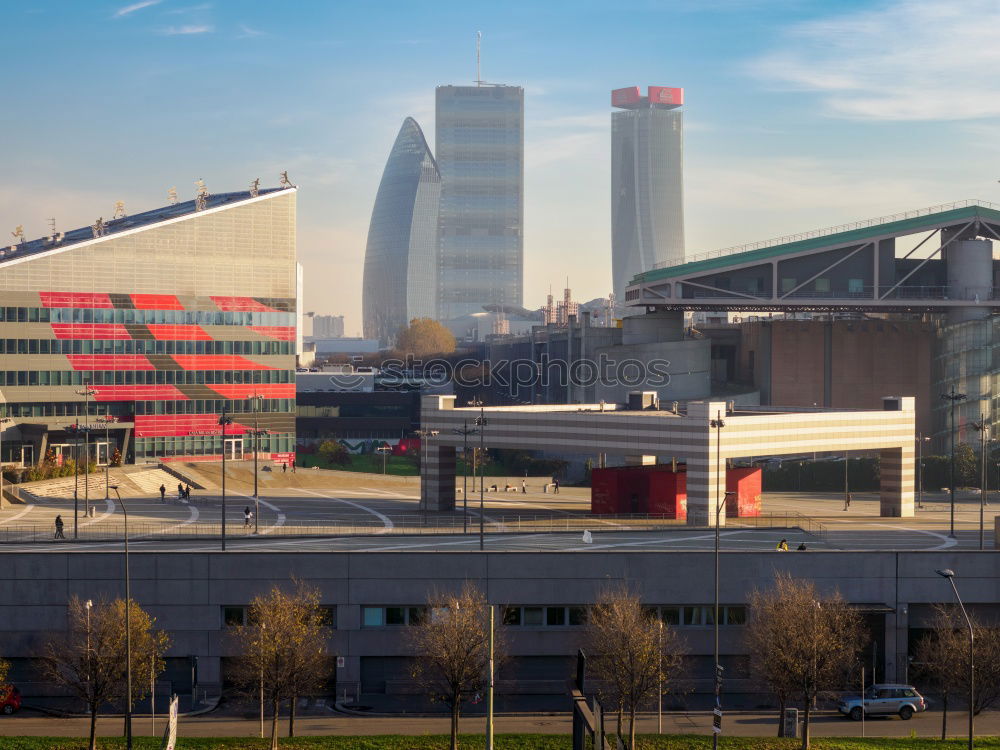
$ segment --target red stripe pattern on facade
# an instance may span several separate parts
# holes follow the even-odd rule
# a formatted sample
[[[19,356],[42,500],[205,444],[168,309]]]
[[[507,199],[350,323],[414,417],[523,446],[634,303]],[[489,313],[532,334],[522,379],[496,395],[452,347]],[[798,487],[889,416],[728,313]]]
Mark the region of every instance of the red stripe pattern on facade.
[[[146,324],[146,328],[150,331],[156,340],[210,341],[212,338],[201,326],[188,324]]]
[[[147,309],[158,310],[184,310],[183,306],[177,297],[173,295],[141,294],[131,294],[130,296],[136,309],[147,310]]]
[[[150,371],[156,369],[146,356],[133,354],[67,354],[66,356],[74,370]]]
[[[136,385],[92,385],[91,389],[96,391],[95,401],[105,402],[160,400],[187,400],[187,396],[173,385]]]
[[[249,329],[262,335],[283,341],[295,341],[295,328],[284,326],[250,326]]]
[[[279,310],[265,305],[251,297],[223,296],[211,296],[212,301],[223,311],[274,312]]]
[[[265,398],[280,399],[295,399],[295,383],[287,384],[211,384],[207,386],[224,398],[233,400],[249,398],[255,395]]]
[[[172,355],[172,359],[184,370],[273,370],[278,368],[258,363],[238,355]]]
[[[135,437],[143,437],[221,436],[221,427],[218,423],[220,414],[175,414],[171,415],[135,415]],[[240,436],[251,429],[249,427],[235,422],[226,426],[226,435]]]
[[[44,292],[39,292],[41,302],[44,307],[53,308],[114,308],[110,295],[97,293]]]
[[[115,340],[131,340],[132,337],[124,325],[118,324],[68,323],[52,323],[51,326],[56,339],[92,339]]]

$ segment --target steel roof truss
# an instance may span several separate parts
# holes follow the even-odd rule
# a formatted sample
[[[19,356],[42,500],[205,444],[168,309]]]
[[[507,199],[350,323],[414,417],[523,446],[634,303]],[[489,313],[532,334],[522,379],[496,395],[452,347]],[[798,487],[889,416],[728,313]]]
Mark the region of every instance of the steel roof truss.
[[[875,248],[875,244],[872,240],[863,244],[818,272],[806,280],[776,298],[783,299],[809,284],[821,276],[842,263],[851,258],[869,246]],[[877,265],[878,259],[878,254],[875,250],[873,253],[874,261]]]
[[[769,299],[768,297],[753,295],[715,287],[688,280],[679,282],[680,285],[689,285],[703,289],[716,292],[720,292],[727,296],[731,296],[754,300],[762,300]]]
[[[916,266],[901,279],[882,295],[878,296],[878,300],[883,300],[890,294],[907,280],[911,276],[921,269],[925,264],[936,256],[943,253],[944,248],[960,236],[967,229],[975,223],[973,220],[967,223],[946,242],[940,245],[938,249]]]

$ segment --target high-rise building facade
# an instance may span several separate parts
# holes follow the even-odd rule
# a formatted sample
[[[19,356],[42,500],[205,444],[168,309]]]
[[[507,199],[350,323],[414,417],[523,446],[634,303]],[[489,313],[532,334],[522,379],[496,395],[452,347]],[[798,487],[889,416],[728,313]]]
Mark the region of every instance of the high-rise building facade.
[[[0,251],[0,415],[11,420],[1,425],[3,463],[30,465],[71,455],[81,438],[77,427],[89,428],[90,460],[103,464],[119,454],[124,462],[221,459],[222,455],[239,459],[253,450],[250,432],[259,423],[261,456],[288,462],[294,455],[296,303],[296,189],[290,188],[210,195],[33,241],[19,242]],[[220,417],[224,413],[232,419],[223,439]]]
[[[438,288],[437,315],[439,320],[450,320],[472,313],[482,312],[484,304],[521,306],[523,297],[523,217],[524,93],[521,87],[498,85],[440,86],[436,89],[436,154],[442,179],[439,227]]]
[[[683,185],[683,113],[677,109],[683,105],[683,89],[651,86],[644,97],[637,86],[612,91],[611,105],[621,111],[612,112],[612,247],[613,287],[618,303],[624,302],[625,287],[636,274],[651,269],[658,263],[681,264],[684,258]]]
[[[391,150],[378,190],[371,218],[365,259],[363,289],[363,325],[365,337],[379,340],[382,347],[393,344],[400,329],[414,318],[435,317],[435,299],[437,287],[438,229],[438,205],[441,192],[441,175],[420,128],[414,119],[406,118]]]
[[[313,317],[312,335],[316,338],[342,338],[345,336],[344,315],[317,315]]]

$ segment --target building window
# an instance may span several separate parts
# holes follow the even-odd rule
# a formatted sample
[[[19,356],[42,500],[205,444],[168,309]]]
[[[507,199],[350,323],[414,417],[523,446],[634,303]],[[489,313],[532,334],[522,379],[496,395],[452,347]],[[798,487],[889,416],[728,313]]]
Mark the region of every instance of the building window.
[[[714,605],[689,605],[685,606],[665,605],[651,608],[654,615],[658,611],[660,619],[666,624],[678,627],[689,627],[710,626],[714,624]],[[746,607],[742,605],[720,605],[720,625],[725,626],[744,625],[746,621]]]
[[[242,626],[247,624],[247,607],[241,606],[224,606],[222,609],[223,622],[225,627],[229,627]]]
[[[426,615],[426,607],[420,606],[364,606],[362,610],[362,627],[371,628],[389,626],[410,626],[419,624]]]
[[[587,607],[579,606],[508,606],[503,609],[502,616],[503,625],[514,626],[537,627],[554,627],[581,626],[586,624]]]

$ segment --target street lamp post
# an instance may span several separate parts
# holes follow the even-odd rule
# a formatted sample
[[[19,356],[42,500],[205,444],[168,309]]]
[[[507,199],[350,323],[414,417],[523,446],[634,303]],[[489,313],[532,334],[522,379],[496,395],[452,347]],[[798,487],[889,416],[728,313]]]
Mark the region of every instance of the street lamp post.
[[[984,413],[978,422],[975,422],[971,425],[980,433],[981,453],[980,503],[979,524],[979,549],[984,551],[984,516],[987,488],[987,453],[989,433],[990,428]]]
[[[89,419],[89,397],[98,393],[90,387],[90,379],[84,380],[84,390],[75,393],[85,397],[85,423],[83,427],[85,445],[84,456],[85,464],[86,468],[84,489],[85,493],[85,517],[90,517],[89,489],[89,434],[90,430]]]
[[[481,551],[484,550],[484,471],[485,455],[484,438],[485,428],[488,422],[484,415],[484,408],[481,404],[480,408],[481,412],[479,417],[475,418],[480,437],[480,459],[479,463],[480,479],[480,505],[479,514],[480,520],[479,547]]]
[[[663,624],[662,613],[660,613],[657,621],[658,629],[658,655],[657,698],[657,734],[662,735],[662,646]]]
[[[427,442],[425,438],[437,436],[441,432],[438,430],[432,430],[418,429],[413,431],[420,439],[420,446],[419,448],[421,460],[421,476],[423,476],[426,453],[425,449]],[[421,491],[420,510],[425,512],[429,509],[425,500],[423,488]]]
[[[387,445],[381,445],[376,448],[376,451],[382,455],[383,471],[384,476],[387,472],[387,455],[391,452],[392,448]]]
[[[974,679],[975,675],[974,662],[974,629],[955,584],[954,580],[955,572],[950,569],[941,569],[934,572],[947,579],[950,583],[969,631],[969,660],[968,721],[968,749],[972,750],[974,741]]]
[[[923,471],[922,448],[923,444],[931,440],[931,438],[927,436],[923,436],[922,433],[918,433],[917,441],[918,453],[918,460],[917,464],[918,476],[918,508],[923,509],[922,499],[923,491]]]
[[[131,750],[133,746],[132,731],[132,684],[131,649],[130,606],[131,602],[130,589],[128,520],[127,507],[121,498],[118,486],[114,485],[109,488],[114,490],[124,516],[124,568],[125,592],[126,688],[125,722],[126,744],[126,750]]]
[[[478,432],[477,428],[468,428],[468,420],[464,420],[462,429],[454,428],[452,432],[463,436],[463,534],[468,533],[468,502],[467,498],[468,462],[468,436]]]
[[[262,398],[259,394],[255,393],[247,397],[252,399],[254,419],[253,441],[254,463],[254,490],[253,495],[255,503],[254,528],[254,534],[258,534],[260,513],[259,509],[258,466],[258,461],[260,441],[260,435],[268,434],[268,430],[259,430],[259,415]],[[225,452],[225,441],[223,438],[223,446]]]
[[[113,416],[109,413],[104,416],[102,420],[105,426],[105,449],[106,453],[105,474],[105,500],[109,500],[109,472],[111,460],[110,443],[110,435],[109,430],[110,424],[116,422],[117,418]]]
[[[2,446],[2,433],[5,428],[4,425],[12,420],[5,416],[0,416],[0,504],[2,504],[3,494],[3,469]],[[1,401],[0,401],[0,403],[6,403]]]
[[[710,427],[716,431],[716,499],[714,533],[714,657],[715,675],[714,679],[715,709],[713,728],[713,750],[718,749],[718,738],[721,731],[721,677],[722,669],[720,664],[719,643],[719,608],[720,556],[720,527],[721,511],[726,497],[730,494],[722,489],[725,483],[725,475],[722,469],[721,460],[721,430],[726,425],[719,410],[716,418],[710,421]],[[715,723],[719,725],[717,730]]]
[[[950,476],[949,480],[950,508],[950,537],[955,538],[955,530],[954,526],[955,520],[955,409],[957,403],[967,398],[966,394],[956,393],[954,386],[952,386],[948,394],[942,394],[940,397],[950,403]]]
[[[264,739],[264,669],[263,644],[264,632],[266,628],[266,623],[260,623],[259,634],[260,654],[259,665],[260,663],[259,686],[259,707],[260,729],[260,737]]]
[[[90,684],[93,679],[93,663],[91,649],[91,611],[93,604],[92,600],[88,599],[84,604],[86,611],[87,645],[87,671],[88,693],[90,690]]]
[[[222,513],[221,522],[221,547],[222,551],[226,551],[226,454],[227,450],[226,441],[226,426],[232,423],[232,419],[226,415],[228,403],[223,401],[222,412],[218,421],[221,430],[222,438],[222,467],[221,490],[221,509]]]

